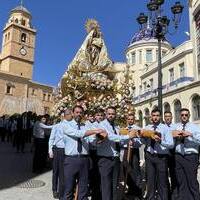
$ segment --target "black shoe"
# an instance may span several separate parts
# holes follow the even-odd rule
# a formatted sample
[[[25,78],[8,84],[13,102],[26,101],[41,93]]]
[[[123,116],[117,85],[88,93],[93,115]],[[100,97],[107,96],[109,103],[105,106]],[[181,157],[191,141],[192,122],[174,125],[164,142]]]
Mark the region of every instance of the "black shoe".
[[[55,199],[59,199],[59,193],[57,192],[53,192],[53,196]]]

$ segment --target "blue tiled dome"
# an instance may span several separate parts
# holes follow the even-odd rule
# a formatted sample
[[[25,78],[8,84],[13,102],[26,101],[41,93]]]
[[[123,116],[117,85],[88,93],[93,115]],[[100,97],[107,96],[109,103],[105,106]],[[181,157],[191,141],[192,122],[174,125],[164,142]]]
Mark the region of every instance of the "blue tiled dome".
[[[144,28],[143,30],[142,28],[139,32],[135,33],[130,43],[130,45],[138,41],[143,40],[155,39],[154,33],[153,32],[151,28]]]

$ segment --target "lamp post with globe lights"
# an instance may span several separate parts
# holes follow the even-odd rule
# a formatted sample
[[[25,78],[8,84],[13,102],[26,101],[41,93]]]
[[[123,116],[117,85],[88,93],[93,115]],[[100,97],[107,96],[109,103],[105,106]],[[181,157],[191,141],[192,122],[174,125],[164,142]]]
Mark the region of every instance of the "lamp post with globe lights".
[[[151,30],[151,36],[152,36],[158,40],[158,86],[157,90],[158,92],[158,107],[160,110],[162,116],[162,95],[162,60],[161,43],[166,39],[165,37],[166,33],[173,34],[169,32],[170,20],[168,17],[163,15],[163,4],[166,2],[163,0],[150,0],[147,4],[148,12],[149,10],[149,15],[145,15],[144,13],[139,13],[141,14],[137,17],[137,21],[142,29],[146,27],[147,25],[150,26]],[[183,11],[184,6],[178,1],[171,7],[171,11],[173,15],[172,20],[173,25],[172,25],[175,31],[177,30],[180,23],[181,17],[181,15]]]

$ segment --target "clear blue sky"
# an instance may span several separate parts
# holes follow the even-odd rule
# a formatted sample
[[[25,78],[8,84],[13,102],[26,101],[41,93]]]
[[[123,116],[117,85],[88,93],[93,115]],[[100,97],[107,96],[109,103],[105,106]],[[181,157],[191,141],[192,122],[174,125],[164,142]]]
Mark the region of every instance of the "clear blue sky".
[[[24,0],[25,7],[32,13],[33,19],[33,24],[37,31],[34,73],[33,80],[56,86],[60,78],[73,58],[83,41],[86,35],[86,32],[84,26],[87,18],[94,18],[98,20],[100,24],[108,50],[110,56],[113,61],[124,61],[125,57],[124,52],[133,35],[138,29],[138,24],[136,23],[136,19],[140,12],[147,11],[146,6],[147,0],[56,0]],[[172,36],[168,36],[168,40],[175,46],[188,39],[187,35],[183,32],[189,31],[188,7],[187,0],[181,0],[185,7],[180,27],[176,35]],[[2,30],[8,18],[10,10],[19,5],[20,0],[1,0],[0,13],[0,28]],[[166,0],[164,11],[170,16],[170,7],[176,0]]]

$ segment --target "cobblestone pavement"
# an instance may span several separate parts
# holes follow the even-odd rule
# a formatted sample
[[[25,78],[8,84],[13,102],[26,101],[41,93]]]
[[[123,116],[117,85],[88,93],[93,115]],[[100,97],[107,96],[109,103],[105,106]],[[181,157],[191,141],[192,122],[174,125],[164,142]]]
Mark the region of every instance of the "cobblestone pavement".
[[[32,166],[32,153],[30,153],[30,145],[26,146],[25,153],[16,153],[11,144],[5,143],[0,143],[0,200],[53,200],[51,192],[51,171],[42,174],[37,176],[31,172]],[[35,188],[30,188],[38,185],[38,183],[45,183],[45,185],[41,187]]]

